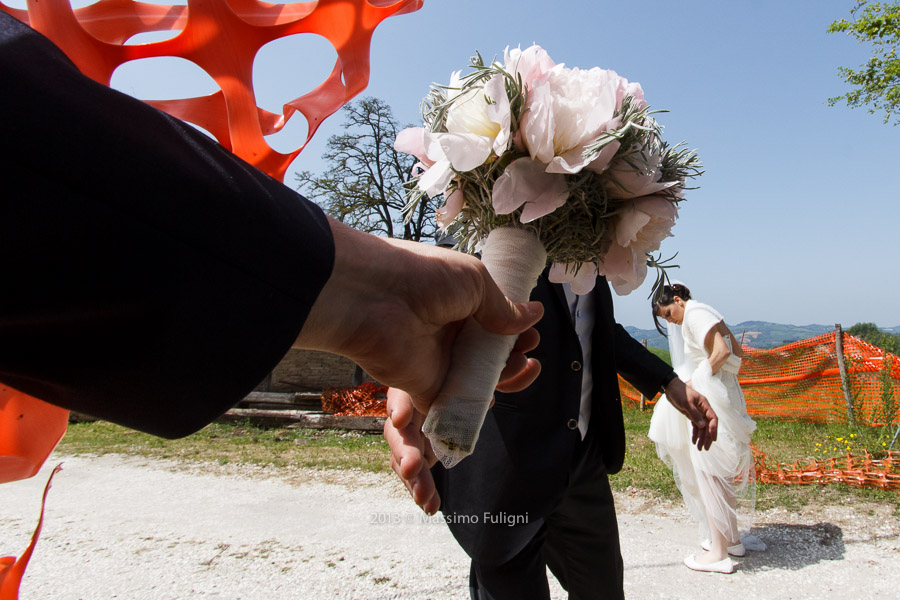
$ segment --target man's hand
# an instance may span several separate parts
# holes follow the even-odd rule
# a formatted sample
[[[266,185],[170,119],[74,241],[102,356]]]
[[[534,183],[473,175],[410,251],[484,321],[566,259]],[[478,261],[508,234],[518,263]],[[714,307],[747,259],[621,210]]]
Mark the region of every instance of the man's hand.
[[[693,426],[692,443],[700,450],[708,450],[717,437],[717,416],[710,406],[706,397],[699,393],[676,377],[666,386],[665,393],[670,403],[690,420]]]
[[[390,447],[390,462],[392,468],[407,488],[416,504],[430,516],[440,508],[440,499],[430,469],[437,461],[428,439],[421,430],[425,416],[415,408],[410,395],[400,389],[390,388],[387,393],[387,417],[384,427],[384,436]],[[540,335],[532,327],[519,336],[496,389],[508,393],[522,391],[534,381],[540,372],[540,363],[535,359],[525,357],[525,353],[537,347]]]
[[[437,461],[429,442],[421,429],[425,416],[414,408],[411,397],[401,390],[390,388],[387,394],[387,417],[384,427],[384,436],[390,447],[390,462],[392,468],[406,486],[414,501],[427,515],[433,515],[440,508],[440,501],[430,469]]]
[[[480,261],[469,255],[420,243],[381,238],[359,232],[333,220],[331,225],[335,243],[335,262],[332,275],[318,297],[296,342],[295,347],[323,350],[351,358],[378,381],[409,393],[416,408],[425,415],[444,383],[449,367],[451,351],[458,332],[467,318],[472,317],[486,330],[503,335],[518,335],[528,331],[543,315],[543,307],[537,302],[513,303],[504,296]],[[507,376],[515,382],[531,380],[537,375],[533,366],[520,350],[514,349],[507,363]]]

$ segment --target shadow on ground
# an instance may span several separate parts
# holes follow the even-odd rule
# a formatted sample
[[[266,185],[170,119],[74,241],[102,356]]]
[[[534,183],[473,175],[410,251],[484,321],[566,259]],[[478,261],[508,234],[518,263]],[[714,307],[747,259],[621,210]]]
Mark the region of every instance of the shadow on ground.
[[[767,550],[763,552],[750,552],[739,560],[742,571],[749,572],[779,569],[796,570],[824,561],[836,561],[844,559],[845,547],[842,528],[830,523],[818,523],[813,525],[781,524],[776,523],[753,528],[752,533],[767,543]]]

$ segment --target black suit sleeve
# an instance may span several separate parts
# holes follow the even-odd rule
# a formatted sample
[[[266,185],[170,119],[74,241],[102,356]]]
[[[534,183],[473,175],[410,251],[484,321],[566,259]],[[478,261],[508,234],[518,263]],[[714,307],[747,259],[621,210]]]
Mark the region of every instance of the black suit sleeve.
[[[0,382],[55,404],[169,438],[184,435],[210,422],[254,388],[289,349],[333,267],[334,249],[328,222],[318,207],[244,162],[195,129],[147,105],[83,77],[62,52],[42,36],[0,10],[0,169],[4,194],[0,206]]]
[[[630,336],[620,324],[615,325],[615,352],[616,368],[619,374],[638,389],[645,397],[652,398],[670,381],[674,373],[670,366],[652,353],[640,343]]]

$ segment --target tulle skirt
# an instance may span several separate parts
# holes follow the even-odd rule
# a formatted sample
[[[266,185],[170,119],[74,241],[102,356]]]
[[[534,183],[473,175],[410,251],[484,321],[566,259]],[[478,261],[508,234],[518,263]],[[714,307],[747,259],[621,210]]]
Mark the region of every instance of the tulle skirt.
[[[744,398],[735,374],[722,369],[715,375],[695,371],[691,385],[708,399],[718,418],[718,437],[709,450],[699,450],[691,443],[692,427],[690,421],[673,407],[664,395],[658,401],[651,419],[649,437],[656,443],[658,455],[669,466],[690,513],[699,526],[701,539],[709,539],[710,520],[728,541],[734,542],[749,531],[755,510],[755,472],[749,443],[751,434],[756,428],[755,422],[747,416]]]

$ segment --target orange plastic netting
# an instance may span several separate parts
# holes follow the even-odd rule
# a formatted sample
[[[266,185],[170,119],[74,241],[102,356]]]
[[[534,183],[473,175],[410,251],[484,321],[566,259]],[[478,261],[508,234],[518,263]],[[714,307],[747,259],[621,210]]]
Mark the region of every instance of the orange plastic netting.
[[[752,443],[757,481],[761,483],[802,485],[815,484],[822,485],[840,483],[854,487],[861,487],[900,491],[900,452],[889,451],[883,459],[873,459],[866,450],[862,456],[849,453],[845,456],[804,462],[796,461],[792,464],[776,463]]]
[[[843,389],[837,358],[836,333],[833,332],[768,350],[743,347],[745,356],[739,375],[739,381],[746,398],[748,414],[754,418],[821,423],[848,423],[848,405]],[[875,426],[900,423],[900,358],[845,333],[843,337],[843,352],[849,387],[852,413],[858,423]],[[620,378],[620,387],[624,400],[640,402],[641,393]],[[645,399],[651,405],[655,399]]]
[[[357,386],[343,387],[329,387],[322,391],[322,407],[324,412],[341,416],[387,416],[386,409],[386,397],[387,387],[373,382],[365,382]]]
[[[73,10],[68,0],[29,0],[27,11],[8,7],[0,0],[0,9],[35,28],[59,46],[86,75],[107,86],[116,68],[129,61],[166,56],[183,58],[197,65],[212,77],[221,90],[209,96],[147,102],[211,133],[225,148],[282,182],[287,169],[324,120],[365,88],[369,78],[369,51],[373,30],[387,17],[419,10],[424,0],[324,0],[278,4],[248,0],[187,0],[187,5],[164,5],[125,0],[104,0]],[[281,114],[270,113],[257,105],[253,85],[253,65],[259,49],[274,40],[296,34],[316,34],[331,42],[338,57],[330,76],[314,90],[286,103]],[[307,139],[301,147],[284,155],[270,148],[264,137],[280,131],[297,110],[308,119]],[[180,31],[175,37],[154,43],[128,44],[136,34],[159,31]]]

